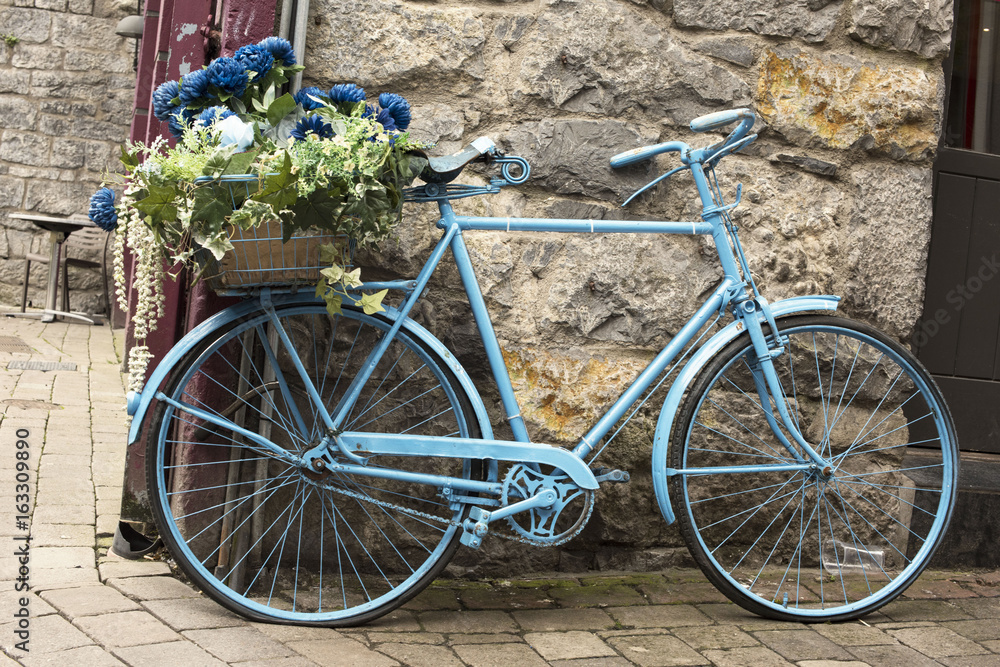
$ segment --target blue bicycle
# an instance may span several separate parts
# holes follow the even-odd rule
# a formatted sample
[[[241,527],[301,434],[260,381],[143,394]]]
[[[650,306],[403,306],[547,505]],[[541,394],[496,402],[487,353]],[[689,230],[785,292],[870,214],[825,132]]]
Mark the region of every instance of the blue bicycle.
[[[141,394],[130,395],[131,443],[146,432],[148,488],[161,535],[182,570],[218,603],[253,620],[331,626],[363,624],[407,602],[440,573],[461,543],[476,549],[487,535],[505,536],[534,545],[558,545],[575,537],[587,523],[600,485],[628,482],[628,472],[599,468],[595,460],[658,387],[666,391],[652,443],[652,474],[659,508],[667,522],[677,521],[692,554],[708,578],[731,600],[762,616],[795,621],[844,620],[868,613],[900,595],[926,567],[948,524],[956,493],[958,459],[954,426],[938,388],[909,350],[869,326],[836,316],[837,296],[805,296],[769,303],[756,288],[729,211],[737,204],[724,202],[714,170],[722,159],[752,142],[753,112],[740,109],[706,115],[690,123],[696,133],[736,125],[726,139],[696,150],[678,140],[625,152],[611,159],[614,168],[677,152],[682,164],[653,183],[682,170],[690,174],[703,204],[701,220],[652,222],[471,217],[456,215],[450,202],[526,181],[530,169],[523,159],[504,155],[482,138],[454,157],[434,158],[408,199],[438,204],[442,237],[415,279],[364,284],[363,290],[393,289],[400,305],[377,315],[348,307],[332,318],[310,291],[285,290],[258,258],[241,290],[252,297],[195,327],[159,365]],[[722,279],[704,304],[572,450],[530,441],[463,237],[475,230],[711,235],[718,253]],[[453,353],[409,316],[448,250],[456,263],[514,438],[496,439],[482,398]],[[458,186],[453,180],[473,161],[492,164],[500,173],[484,186]],[[237,257],[260,252],[233,240]],[[263,261],[282,261],[280,249]]]

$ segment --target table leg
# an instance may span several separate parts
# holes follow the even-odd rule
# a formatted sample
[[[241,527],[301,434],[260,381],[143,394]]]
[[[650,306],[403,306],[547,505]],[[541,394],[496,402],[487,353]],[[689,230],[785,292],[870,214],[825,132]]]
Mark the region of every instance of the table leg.
[[[50,231],[50,256],[48,281],[45,310],[54,312],[46,312],[42,318],[42,322],[52,322],[55,318],[54,311],[56,311],[57,292],[59,268],[59,261],[61,246],[65,238],[65,234],[61,232]]]

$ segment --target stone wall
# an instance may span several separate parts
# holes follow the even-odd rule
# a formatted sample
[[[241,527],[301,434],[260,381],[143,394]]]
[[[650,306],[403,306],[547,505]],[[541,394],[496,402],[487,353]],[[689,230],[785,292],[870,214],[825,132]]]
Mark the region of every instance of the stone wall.
[[[760,117],[756,144],[721,168],[722,187],[731,196],[742,181],[745,202],[735,211],[753,270],[769,300],[810,293],[841,294],[844,311],[907,339],[920,313],[931,215],[931,163],[940,131],[943,88],[942,60],[950,43],[951,0],[714,0],[481,0],[475,1],[313,0],[309,25],[306,86],[355,81],[370,90],[400,92],[414,104],[412,131],[443,155],[484,134],[534,166],[530,183],[497,196],[462,201],[458,210],[483,214],[618,218],[623,197],[675,163],[670,160],[614,172],[607,166],[610,155],[641,145],[678,138],[699,145],[716,138],[693,135],[685,125],[695,116],[730,107],[753,106]],[[476,233],[467,237],[533,438],[571,445],[681,325],[718,278],[717,261],[705,239]],[[630,470],[633,482],[601,491],[593,518],[583,535],[559,549],[538,550],[490,539],[480,555],[463,554],[458,564],[482,575],[535,569],[638,568],[666,565],[684,558],[678,533],[660,519],[652,492],[649,455],[659,398],[655,396],[618,437],[603,464]],[[456,274],[444,269],[418,317],[459,354],[476,379],[502,433],[497,397],[488,385],[470,318],[454,290]],[[432,212],[412,205],[397,239],[368,261],[412,277],[435,237]],[[678,176],[627,210],[629,217],[696,219],[700,210],[687,176]]]
[[[114,30],[120,17],[135,12],[135,3],[129,0],[0,0],[0,33],[12,42],[0,41],[0,305],[20,304],[24,253],[29,249],[47,254],[49,236],[29,222],[10,219],[8,213],[22,211],[51,216],[86,215],[89,197],[99,186],[104,170],[117,168],[120,143],[127,139],[134,91],[133,41],[116,36]],[[102,309],[103,292],[99,270],[70,269],[71,309],[91,312]],[[28,299],[37,307],[43,306],[48,266],[39,264],[32,267]],[[72,255],[99,261],[97,253],[88,256],[77,252]]]

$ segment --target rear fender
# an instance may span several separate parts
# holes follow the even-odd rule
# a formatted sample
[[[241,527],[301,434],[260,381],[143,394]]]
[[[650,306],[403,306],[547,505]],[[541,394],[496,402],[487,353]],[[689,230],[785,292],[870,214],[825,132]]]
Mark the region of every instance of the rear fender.
[[[660,413],[654,435],[652,454],[652,472],[655,493],[660,510],[668,524],[674,523],[675,517],[668,495],[666,470],[669,441],[675,418],[684,394],[710,360],[729,343],[744,332],[742,322],[734,321],[725,327],[699,348],[683,368],[671,386]],[[771,304],[770,309],[775,318],[792,314],[819,311],[837,311],[840,296],[816,296],[794,297]]]

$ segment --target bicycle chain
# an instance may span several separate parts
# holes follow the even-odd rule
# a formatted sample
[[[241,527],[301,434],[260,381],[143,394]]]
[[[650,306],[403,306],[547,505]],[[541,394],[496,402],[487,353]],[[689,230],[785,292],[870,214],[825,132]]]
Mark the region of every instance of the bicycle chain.
[[[371,503],[383,508],[394,509],[408,515],[429,520],[452,527],[465,529],[461,522],[447,519],[434,515],[373,498],[370,496],[340,488],[316,484],[321,488],[349,497]],[[488,534],[510,541],[539,546],[553,546],[560,543],[551,544],[538,542],[517,535],[492,532]]]

